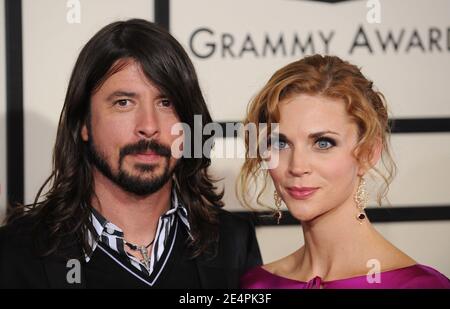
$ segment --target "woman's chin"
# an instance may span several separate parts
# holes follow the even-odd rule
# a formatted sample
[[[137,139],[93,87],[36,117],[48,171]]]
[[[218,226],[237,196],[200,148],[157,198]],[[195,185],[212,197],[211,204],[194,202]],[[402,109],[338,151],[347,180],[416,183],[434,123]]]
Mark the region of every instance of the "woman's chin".
[[[296,219],[302,223],[307,223],[312,221],[320,215],[314,212],[308,212],[306,211],[302,212],[298,211],[296,212],[291,212],[291,215]]]

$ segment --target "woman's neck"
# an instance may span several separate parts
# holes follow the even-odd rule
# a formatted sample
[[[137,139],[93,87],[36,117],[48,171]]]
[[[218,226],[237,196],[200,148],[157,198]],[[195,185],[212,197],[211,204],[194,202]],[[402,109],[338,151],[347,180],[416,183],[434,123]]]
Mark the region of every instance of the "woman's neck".
[[[379,248],[385,240],[378,233],[367,219],[362,220],[361,222],[356,219],[357,210],[350,201],[332,210],[309,222],[302,223],[305,243],[304,247],[295,254],[295,263],[297,266],[298,276],[308,279],[318,276],[325,280],[330,280],[349,277],[363,274],[368,272],[367,264],[369,260],[377,258],[374,248]]]

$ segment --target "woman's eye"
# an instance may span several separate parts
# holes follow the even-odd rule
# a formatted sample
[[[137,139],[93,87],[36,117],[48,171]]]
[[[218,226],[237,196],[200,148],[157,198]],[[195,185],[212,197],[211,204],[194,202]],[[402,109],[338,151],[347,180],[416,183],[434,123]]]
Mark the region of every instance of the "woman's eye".
[[[283,149],[288,148],[288,143],[284,141],[280,140],[276,140],[272,141],[271,145],[276,149],[282,150]]]
[[[327,138],[319,138],[316,142],[317,147],[322,150],[324,149],[328,149],[333,147],[337,144],[331,139]]]

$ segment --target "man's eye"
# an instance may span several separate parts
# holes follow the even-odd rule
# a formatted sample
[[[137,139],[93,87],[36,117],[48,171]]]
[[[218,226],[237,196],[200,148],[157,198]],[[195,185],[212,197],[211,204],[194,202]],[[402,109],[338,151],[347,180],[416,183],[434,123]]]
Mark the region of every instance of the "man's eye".
[[[172,106],[172,102],[168,99],[161,99],[160,104],[163,107],[170,107]]]
[[[127,99],[120,99],[122,100],[117,100],[115,103],[115,105],[117,105],[121,107],[125,107],[128,106],[130,101]]]
[[[329,138],[327,138],[321,137],[323,138],[319,138],[316,142],[317,147],[322,150],[331,148],[335,146],[336,145],[335,141]]]

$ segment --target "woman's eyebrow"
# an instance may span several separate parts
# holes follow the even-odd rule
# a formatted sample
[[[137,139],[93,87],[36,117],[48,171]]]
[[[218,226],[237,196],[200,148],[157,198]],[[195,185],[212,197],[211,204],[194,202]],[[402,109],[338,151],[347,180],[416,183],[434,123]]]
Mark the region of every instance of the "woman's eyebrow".
[[[332,134],[337,135],[339,136],[340,134],[336,132],[329,130],[325,130],[327,131],[323,131],[311,133],[307,136],[311,139],[314,139],[322,136],[326,134]]]

